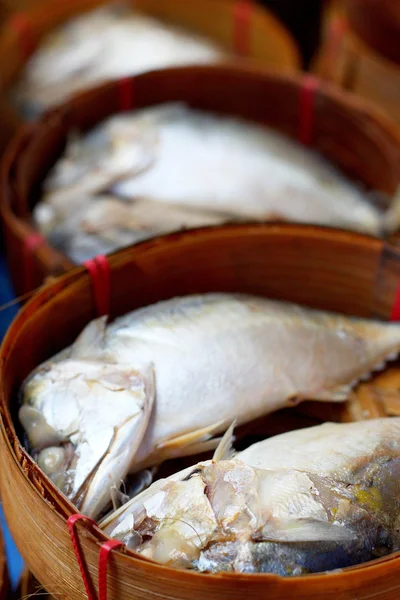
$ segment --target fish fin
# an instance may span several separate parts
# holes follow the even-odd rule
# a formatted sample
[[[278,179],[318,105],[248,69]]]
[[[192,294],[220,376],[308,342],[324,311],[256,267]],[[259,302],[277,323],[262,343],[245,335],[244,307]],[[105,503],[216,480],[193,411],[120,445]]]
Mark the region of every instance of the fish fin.
[[[233,446],[234,438],[233,432],[236,425],[236,421],[235,419],[222,438],[214,454],[213,459],[216,462],[224,460],[230,460],[235,453]]]
[[[187,447],[185,447],[185,451],[184,455],[187,457],[208,452],[215,451],[222,440],[222,437],[216,437],[209,440],[193,444]]]
[[[207,427],[190,432],[165,441],[157,445],[157,451],[163,454],[166,453],[174,453],[174,451],[179,451],[185,448],[185,455],[186,453],[186,448],[194,445],[198,445],[202,442],[207,442],[212,438],[214,433],[221,431],[227,423],[223,420]]]
[[[99,347],[103,341],[108,317],[105,316],[91,321],[82,331],[72,346],[70,356],[74,358],[88,358],[88,350],[94,348],[98,351]]]
[[[354,532],[340,525],[311,519],[292,519],[294,520],[282,521],[279,522],[279,527],[273,524],[268,525],[263,528],[262,535],[263,541],[276,542],[286,542],[290,543],[297,542],[315,542],[322,541],[343,542],[352,540],[356,537]]]
[[[120,488],[115,484],[113,484],[110,488],[110,492],[112,505],[113,509],[114,512],[129,501],[130,500],[129,496],[128,496],[122,492]],[[121,486],[123,482],[121,479]]]
[[[342,402],[347,401],[349,397],[352,390],[353,386],[352,384],[343,384],[329,390],[323,390],[320,392],[311,395],[309,399],[321,401],[334,402]]]

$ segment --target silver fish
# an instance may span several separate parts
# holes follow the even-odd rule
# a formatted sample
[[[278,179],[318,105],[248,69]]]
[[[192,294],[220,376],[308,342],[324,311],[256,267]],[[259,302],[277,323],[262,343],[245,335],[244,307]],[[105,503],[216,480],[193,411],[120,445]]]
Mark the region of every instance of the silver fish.
[[[35,221],[45,236],[56,229],[66,252],[75,260],[87,256],[78,249],[94,240],[99,251],[107,252],[110,246],[104,237],[109,215],[115,214],[111,227],[113,236],[134,243],[138,238],[137,229],[126,227],[124,223],[140,218],[149,224],[143,237],[148,237],[185,227],[243,219],[264,221],[273,218],[285,220],[330,225],[377,234],[381,232],[385,215],[369,202],[369,198],[341,175],[320,156],[265,127],[236,118],[210,114],[180,105],[165,105],[145,109],[131,114],[114,116],[101,124],[81,140],[74,140],[48,177],[45,186],[45,193],[34,212]],[[102,207],[103,233],[96,233],[98,206]],[[184,210],[199,214],[196,220],[190,219]],[[160,206],[160,215],[155,217],[151,206]],[[183,214],[174,218],[179,205]],[[106,193],[108,209],[104,211]]]
[[[209,294],[172,299],[134,311],[106,326],[104,318],[91,322],[72,346],[38,368],[23,386],[23,405],[19,414],[35,454],[41,462],[41,451],[56,448],[55,463],[59,465],[59,447],[72,445],[72,460],[69,453],[59,468],[51,467],[49,474],[66,482],[60,488],[75,501],[82,512],[96,516],[105,506],[111,485],[116,485],[129,472],[135,472],[177,456],[186,456],[215,448],[219,441],[218,437],[235,417],[239,425],[281,408],[294,405],[304,399],[327,401],[344,401],[357,381],[383,365],[387,359],[395,357],[400,349],[400,325],[356,319],[312,310],[292,304],[243,295]]]
[[[26,114],[38,115],[45,109],[65,101],[71,94],[105,81],[156,69],[172,66],[216,62],[227,54],[215,43],[203,37],[131,10],[128,6],[106,6],[85,13],[74,18],[57,28],[46,37],[25,68],[13,92],[14,99]]]
[[[47,238],[52,245],[69,256],[77,265],[99,254],[110,253],[124,247],[147,239],[154,236],[195,227],[216,225],[241,220],[234,215],[225,214],[216,210],[199,209],[191,206],[167,204],[147,199],[141,199],[129,204],[113,196],[105,195],[82,203],[80,207],[63,219],[53,220],[48,206],[42,206],[40,215],[42,220],[42,232],[46,231]],[[82,198],[77,194],[76,199]]]
[[[229,460],[222,453],[213,460],[200,463],[153,485],[104,521],[101,526],[108,535],[119,539],[144,556],[171,566],[209,572],[272,572],[284,576],[318,572],[350,566],[387,554],[400,548],[400,418],[387,418],[347,424],[326,424],[277,436],[254,445]]]

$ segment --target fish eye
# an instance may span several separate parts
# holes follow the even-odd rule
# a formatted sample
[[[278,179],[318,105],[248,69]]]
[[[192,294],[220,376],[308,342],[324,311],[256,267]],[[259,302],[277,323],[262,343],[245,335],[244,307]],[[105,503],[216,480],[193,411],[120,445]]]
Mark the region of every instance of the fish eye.
[[[198,474],[201,473],[202,469],[200,468],[196,468],[184,478],[183,477],[182,481],[189,481],[193,476]]]
[[[39,454],[38,459],[38,465],[47,475],[51,475],[57,473],[61,469],[63,465],[65,460],[66,452],[64,448],[60,447],[51,447],[45,449]]]

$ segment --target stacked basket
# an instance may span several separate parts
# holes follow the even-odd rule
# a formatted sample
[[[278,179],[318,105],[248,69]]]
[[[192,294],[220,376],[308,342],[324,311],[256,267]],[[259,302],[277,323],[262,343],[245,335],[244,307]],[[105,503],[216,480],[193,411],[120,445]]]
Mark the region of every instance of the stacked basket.
[[[327,27],[324,43],[316,62],[316,71],[321,75],[341,86],[375,102],[390,115],[398,121],[400,120],[400,56],[399,52],[400,24],[399,4],[390,0],[349,0],[344,3],[343,9],[332,15]]]
[[[266,10],[257,5],[246,1],[224,0],[209,0],[205,2],[198,0],[183,3],[178,0],[140,0],[134,2],[134,8],[143,13],[207,38],[217,43],[227,51],[265,66],[272,66],[282,71],[297,70],[300,66],[300,58],[295,44],[290,35],[275,17]],[[17,13],[12,13],[0,32],[1,82],[0,93],[4,99],[8,98],[9,90],[41,41],[50,32],[70,19],[105,4],[105,0],[79,0],[56,2],[42,0]],[[11,121],[9,115],[4,123]],[[17,120],[17,115],[13,114],[13,119]],[[11,132],[4,141],[10,138]]]
[[[349,176],[369,189],[380,193],[384,208],[388,207],[397,190],[400,179],[400,137],[391,122],[360,99],[342,93],[327,85],[320,85],[314,79],[268,73],[248,68],[243,70],[230,65],[222,67],[192,67],[163,70],[104,85],[76,97],[62,108],[49,113],[40,123],[22,129],[5,156],[2,183],[2,213],[10,267],[16,289],[20,293],[25,293],[37,286],[48,276],[55,276],[73,267],[73,262],[49,245],[38,233],[32,224],[31,211],[37,200],[43,180],[65,146],[67,133],[71,129],[88,130],[107,117],[122,110],[140,108],[179,100],[197,108],[238,116],[267,125],[319,151]]]

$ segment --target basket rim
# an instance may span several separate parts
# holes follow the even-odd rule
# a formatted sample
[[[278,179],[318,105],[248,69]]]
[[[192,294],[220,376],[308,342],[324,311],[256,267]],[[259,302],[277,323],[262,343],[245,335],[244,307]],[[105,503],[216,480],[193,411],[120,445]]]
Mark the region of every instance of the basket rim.
[[[145,240],[130,248],[119,250],[109,256],[111,268],[134,261],[133,250],[145,253],[155,246],[162,244],[164,248],[169,244],[173,246],[183,237],[190,239],[191,243],[204,243],[207,237],[222,236],[243,230],[243,235],[261,236],[278,235],[283,232],[288,236],[295,236],[300,239],[306,234],[308,239],[336,241],[340,240],[352,247],[363,245],[369,248],[373,247],[379,255],[390,245],[386,242],[364,234],[327,227],[289,223],[278,224],[262,223],[260,224],[233,224],[211,227],[203,227],[185,232],[172,233],[149,240]],[[55,510],[58,516],[66,524],[65,514],[71,515],[79,513],[72,504],[44,474],[25,450],[16,434],[11,416],[2,386],[0,386],[0,421],[1,435],[13,462],[34,491],[41,499],[45,510]],[[172,568],[141,556],[124,547],[115,549],[114,553],[131,561],[150,564],[152,568],[159,569],[170,576],[174,574],[191,579],[208,577],[233,580],[240,579],[250,585],[252,581],[279,581],[280,585],[289,587],[298,585],[303,580],[312,581],[323,580],[327,582],[347,575],[349,578],[356,571],[374,570],[383,568],[393,561],[400,561],[400,551],[380,558],[336,571],[331,571],[287,578],[272,573],[200,573]],[[34,318],[36,309],[45,308],[60,291],[70,288],[86,279],[86,285],[90,286],[90,278],[85,268],[78,266],[55,281],[40,288],[22,308],[14,319],[0,347],[0,374],[4,367],[4,356],[13,339],[18,337],[20,330],[28,325],[30,320]],[[24,469],[21,461],[27,461],[34,469],[44,489],[50,493],[53,500],[51,508]],[[110,539],[98,527],[85,523],[81,525],[94,540],[99,550],[102,543]],[[391,252],[395,252],[400,261],[400,249],[389,248]],[[14,446],[18,444],[21,460],[16,454]]]

